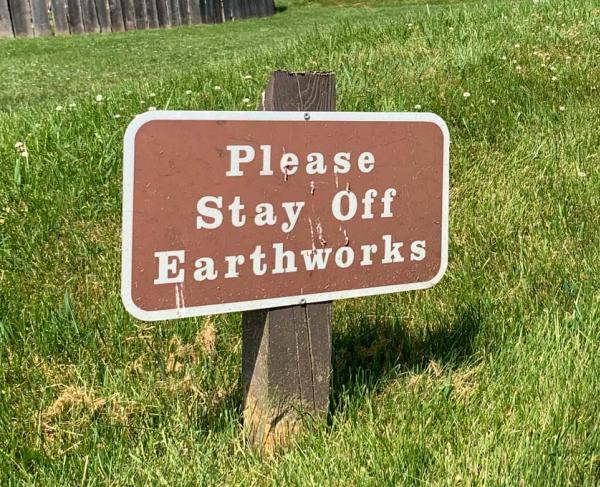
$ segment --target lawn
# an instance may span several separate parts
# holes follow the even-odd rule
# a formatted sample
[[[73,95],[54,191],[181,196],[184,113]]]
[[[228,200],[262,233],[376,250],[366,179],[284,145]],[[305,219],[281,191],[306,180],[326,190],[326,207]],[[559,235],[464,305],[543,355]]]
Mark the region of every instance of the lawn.
[[[600,481],[600,138],[597,122],[600,117],[600,9],[595,0],[486,2],[372,2],[328,1],[319,6],[296,0],[285,4],[273,18],[160,31],[50,39],[0,40],[0,484],[55,485],[180,485],[597,485]],[[241,425],[241,323],[239,314],[147,324],[130,318],[119,298],[122,136],[132,116],[147,109],[253,110],[272,69],[331,70],[337,73],[339,111],[432,111],[447,120],[452,141],[449,269],[443,280],[430,290],[334,303],[332,404],[327,425],[313,425],[293,446],[271,458],[262,458],[246,446]]]

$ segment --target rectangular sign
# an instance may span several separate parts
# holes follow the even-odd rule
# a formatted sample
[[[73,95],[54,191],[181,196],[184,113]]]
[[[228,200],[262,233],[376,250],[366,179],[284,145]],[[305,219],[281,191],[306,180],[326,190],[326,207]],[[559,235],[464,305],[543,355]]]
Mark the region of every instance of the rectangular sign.
[[[287,112],[185,112],[151,111],[135,118],[126,131],[124,149],[122,283],[122,298],[126,309],[138,319],[157,320],[266,308],[428,288],[440,280],[447,266],[448,222],[449,135],[445,122],[435,114],[415,113]]]

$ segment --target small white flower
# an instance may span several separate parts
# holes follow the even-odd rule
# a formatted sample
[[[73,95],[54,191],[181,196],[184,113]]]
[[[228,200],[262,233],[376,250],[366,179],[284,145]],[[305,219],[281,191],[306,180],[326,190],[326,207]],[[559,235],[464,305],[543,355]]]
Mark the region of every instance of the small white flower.
[[[565,106],[559,106],[559,111],[564,112],[566,110]]]
[[[212,88],[216,91],[221,91],[222,87],[221,89],[221,86],[217,85]]]
[[[469,92],[464,92],[463,95],[464,98],[469,98],[471,95],[471,93]]]
[[[252,80],[252,76],[250,75],[246,75],[242,78],[245,80]]]
[[[506,59],[507,61],[507,57],[505,56],[501,56],[501,60],[505,61]]]
[[[520,47],[520,44],[516,43],[518,44],[514,44],[514,48],[517,49],[521,48]]]
[[[554,82],[558,80],[559,79],[555,76],[554,76],[550,79]]]
[[[149,108],[148,106],[148,111],[156,111],[156,107],[152,106],[150,106]]]
[[[242,102],[245,103],[249,103],[250,101],[250,99],[248,98],[243,98]]]
[[[495,99],[491,99],[491,103],[492,105],[496,105],[497,101]]]
[[[20,151],[19,155],[22,157],[27,158],[29,154],[28,153],[27,149],[25,148],[21,151]]]
[[[423,107],[419,104],[416,104],[414,107],[415,110],[421,110],[422,108]]]
[[[76,104],[74,103],[69,103],[68,107],[72,109],[76,107]]]
[[[572,57],[568,55],[564,58],[568,61],[572,59]]]
[[[114,118],[117,119],[121,118],[121,115],[120,114],[116,114],[115,113]]]
[[[157,95],[154,93],[150,93],[149,96],[151,98],[153,98]]]
[[[190,95],[192,94],[192,90],[186,90],[185,93],[186,95]]]
[[[99,103],[103,102],[104,98],[101,94],[97,94],[95,98],[95,100],[98,104]]]
[[[57,106],[56,106],[55,110],[57,111],[61,111],[63,110],[63,106],[59,105]]]
[[[24,146],[24,143],[19,141],[15,143],[15,149],[18,150]]]

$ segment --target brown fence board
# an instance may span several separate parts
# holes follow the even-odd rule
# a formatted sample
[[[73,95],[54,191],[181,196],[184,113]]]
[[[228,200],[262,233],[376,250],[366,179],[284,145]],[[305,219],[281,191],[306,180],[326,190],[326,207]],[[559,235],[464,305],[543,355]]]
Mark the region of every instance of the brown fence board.
[[[170,15],[169,4],[167,0],[156,0],[156,5],[157,15],[159,27],[169,27],[171,24],[170,19]]]
[[[0,0],[0,38],[13,37],[14,33],[12,28],[12,24],[11,20],[9,7],[8,0]]]
[[[189,25],[190,23],[189,5],[188,0],[179,0],[179,4],[181,23],[183,25]]]
[[[273,0],[0,0],[0,37],[22,36],[27,37],[57,34],[62,35],[99,32],[116,32],[130,30],[208,23],[215,23],[252,17],[259,17],[273,14],[275,9]],[[51,5],[51,14],[48,10],[49,1]]]
[[[198,24],[202,23],[202,19],[201,15],[200,4],[199,0],[189,0],[190,18],[190,23],[196,25],[194,24]]]
[[[29,37],[33,36],[33,26],[31,22],[31,18],[32,14],[30,5],[28,0],[9,0],[9,4],[14,34],[16,36],[24,36]]]
[[[125,24],[126,30],[136,30],[136,18],[133,0],[122,0],[122,4],[123,16]]]
[[[157,6],[155,0],[146,0],[146,6],[147,20],[148,28],[154,29],[159,27],[157,12]]]
[[[133,0],[135,14],[136,22],[136,29],[141,30],[147,28],[146,9],[146,5],[145,0]]]
[[[68,35],[70,32],[68,17],[67,0],[52,0],[51,4],[52,10],[52,15],[54,26],[54,33],[57,35]]]
[[[30,2],[32,13],[32,19],[34,35],[37,36],[46,36],[52,34],[52,30],[49,21],[48,12],[48,8],[46,0],[30,0]]]
[[[111,30],[114,32],[121,32],[125,30],[125,26],[121,4],[120,0],[108,0],[108,5],[111,24]]]
[[[173,26],[179,26],[181,23],[179,4],[178,0],[168,0],[169,2],[169,8],[170,12],[171,24]]]
[[[95,0],[95,6],[97,15],[98,23],[100,27],[101,32],[112,32],[111,26],[110,15],[109,11],[108,0]]]
[[[79,0],[68,0],[67,7],[69,26],[70,24],[70,32],[76,34],[84,33],[85,31],[82,18],[81,7]]]
[[[100,32],[100,27],[98,21],[95,4],[95,0],[80,0],[82,18],[85,32],[90,33]]]
[[[203,23],[218,23],[223,21],[222,17],[220,1],[218,0],[200,0],[200,4]]]

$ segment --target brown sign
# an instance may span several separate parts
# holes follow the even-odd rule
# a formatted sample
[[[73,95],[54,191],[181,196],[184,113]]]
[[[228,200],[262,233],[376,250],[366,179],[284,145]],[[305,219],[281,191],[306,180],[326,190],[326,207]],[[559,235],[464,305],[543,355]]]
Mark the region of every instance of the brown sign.
[[[130,125],[125,136],[122,298],[129,313],[142,320],[157,320],[281,306],[426,288],[441,280],[447,261],[449,135],[445,123],[434,114],[313,112],[156,112],[139,115]]]

